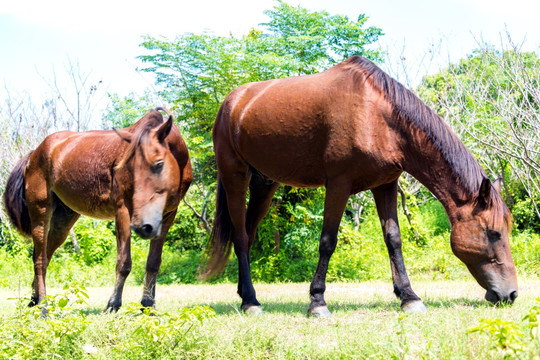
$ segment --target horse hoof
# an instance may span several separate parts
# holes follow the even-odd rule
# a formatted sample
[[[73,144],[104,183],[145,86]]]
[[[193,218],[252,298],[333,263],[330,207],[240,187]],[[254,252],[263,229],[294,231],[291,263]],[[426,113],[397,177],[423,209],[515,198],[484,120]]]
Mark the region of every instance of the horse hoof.
[[[253,305],[249,306],[243,307],[244,314],[245,313],[249,315],[253,315],[255,316],[264,314],[261,306]]]
[[[425,313],[427,312],[427,308],[426,308],[421,300],[416,300],[414,301],[408,302],[402,305],[401,308],[403,312],[410,313]]]
[[[103,311],[103,313],[110,313],[112,314],[118,312],[120,308],[120,306],[114,306],[108,305]]]
[[[311,316],[315,318],[327,318],[332,317],[332,315],[330,311],[328,310],[327,306],[319,306],[308,310],[308,316]]]

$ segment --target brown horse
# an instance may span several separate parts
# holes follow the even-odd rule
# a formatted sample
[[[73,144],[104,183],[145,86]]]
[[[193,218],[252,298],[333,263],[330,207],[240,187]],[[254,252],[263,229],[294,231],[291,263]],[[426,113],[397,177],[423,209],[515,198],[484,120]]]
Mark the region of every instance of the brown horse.
[[[114,311],[120,307],[123,287],[131,268],[130,239],[131,228],[144,239],[151,239],[147,261],[142,302],[142,306],[155,306],[155,284],[161,261],[161,255],[165,237],[174,219],[180,201],[188,189],[193,177],[187,148],[170,114],[165,122],[159,110],[167,111],[157,107],[131,126],[122,130],[76,132],[62,131],[50,135],[34,150],[20,160],[8,178],[4,196],[5,207],[12,222],[22,233],[33,238],[34,248],[34,271],[33,292],[30,307],[43,301],[46,295],[45,277],[47,267],[54,252],[65,240],[70,230],[81,214],[100,219],[115,219],[117,243],[116,280],[113,293],[106,308]]]
[[[213,235],[206,250],[210,253],[204,276],[220,273],[227,261],[232,243],[239,262],[239,279],[238,292],[242,299],[242,308],[249,312],[260,312],[250,274],[249,250],[255,238],[257,226],[268,210],[273,195],[280,183],[298,187],[326,187],[323,224],[319,248],[320,258],[310,288],[311,302],[308,313],[317,316],[330,316],[324,297],[326,274],[330,258],[336,247],[339,224],[349,196],[368,189],[373,193],[389,255],[395,293],[401,300],[403,311],[426,311],[422,301],[412,290],[403,261],[397,211],[397,194],[398,178],[403,171],[410,173],[427,187],[444,206],[452,226],[451,247],[456,256],[463,261],[481,286],[487,290],[486,299],[495,303],[502,301],[513,302],[517,295],[517,279],[508,239],[511,228],[511,216],[500,195],[498,181],[493,185],[472,155],[439,116],[414,95],[368,60],[360,57],[352,57],[320,74],[246,84],[231,92],[222,104],[214,126],[213,135],[218,171],[218,191]],[[248,188],[250,193],[247,211],[245,202]]]

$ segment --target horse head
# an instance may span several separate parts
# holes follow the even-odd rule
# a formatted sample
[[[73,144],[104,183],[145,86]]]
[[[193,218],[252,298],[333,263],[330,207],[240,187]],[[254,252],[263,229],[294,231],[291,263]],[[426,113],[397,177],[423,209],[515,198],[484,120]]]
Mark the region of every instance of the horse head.
[[[498,179],[493,185],[489,179],[483,179],[476,201],[464,205],[458,210],[456,220],[452,225],[451,246],[454,253],[459,259],[465,263],[471,273],[482,287],[487,290],[485,299],[495,304],[502,302],[513,302],[517,296],[517,280],[516,271],[510,248],[509,235],[512,225],[511,215],[500,195],[500,183]]]
[[[168,120],[163,123],[163,116],[157,111],[152,111],[140,120],[149,119],[136,128],[132,132],[127,129],[115,129],[116,133],[125,141],[130,143],[122,161],[118,164],[117,168],[125,167],[130,173],[133,181],[133,191],[131,221],[131,227],[139,236],[145,239],[153,239],[161,235],[163,217],[167,209],[176,209],[180,200],[180,170],[177,162],[170,150],[166,140],[173,126],[173,116],[169,114]]]

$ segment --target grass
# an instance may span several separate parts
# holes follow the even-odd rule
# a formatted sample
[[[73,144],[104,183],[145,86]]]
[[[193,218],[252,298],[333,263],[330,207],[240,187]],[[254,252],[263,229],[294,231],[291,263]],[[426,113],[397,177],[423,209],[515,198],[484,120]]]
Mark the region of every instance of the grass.
[[[87,323],[64,349],[65,338],[46,346],[47,351],[38,353],[35,358],[79,358],[86,359],[135,358],[260,359],[346,359],[350,358],[401,359],[467,359],[471,358],[494,359],[511,357],[537,359],[540,348],[538,332],[535,339],[530,336],[524,317],[536,303],[536,299],[540,294],[540,280],[523,279],[520,284],[520,294],[514,306],[494,307],[483,300],[483,291],[474,281],[414,281],[413,286],[418,295],[422,297],[429,311],[427,314],[405,314],[401,312],[390,282],[328,283],[326,299],[334,316],[329,319],[315,319],[306,317],[309,283],[256,284],[258,297],[264,307],[264,315],[256,317],[243,315],[239,308],[240,301],[234,284],[198,285],[170,285],[157,287],[157,306],[162,315],[155,317],[157,322],[144,323],[151,318],[123,310],[117,314],[102,314],[113,287],[87,288],[89,298],[87,304],[80,305],[59,319],[72,319],[74,325],[83,320]],[[181,309],[205,304],[215,310],[215,316],[201,322],[190,322],[188,326],[175,326],[170,317]],[[0,292],[0,317],[2,324],[11,324],[18,317],[17,300],[21,295],[19,290],[2,288]],[[469,329],[479,326],[480,319],[497,319],[515,324],[522,335],[516,340],[509,335],[510,326],[502,324],[502,331],[493,325],[488,331],[468,333]],[[129,286],[124,292],[124,304],[140,301],[142,288]],[[44,320],[31,320],[25,326],[44,332]],[[511,346],[496,345],[501,336],[508,338]],[[1,336],[5,338],[11,335],[4,325]],[[50,294],[61,293],[62,289],[50,289]]]

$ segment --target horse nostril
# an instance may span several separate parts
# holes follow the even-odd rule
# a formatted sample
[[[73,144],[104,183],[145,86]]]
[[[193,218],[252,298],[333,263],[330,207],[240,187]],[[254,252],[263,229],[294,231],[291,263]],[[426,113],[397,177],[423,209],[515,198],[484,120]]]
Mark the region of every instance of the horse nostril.
[[[518,296],[518,292],[516,291],[512,291],[509,296],[511,302],[513,303],[517,297]]]
[[[148,224],[144,224],[141,228],[142,233],[148,236],[149,235],[152,233],[153,229],[152,225]]]

